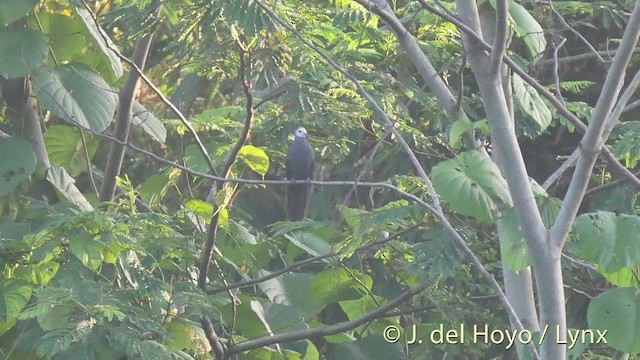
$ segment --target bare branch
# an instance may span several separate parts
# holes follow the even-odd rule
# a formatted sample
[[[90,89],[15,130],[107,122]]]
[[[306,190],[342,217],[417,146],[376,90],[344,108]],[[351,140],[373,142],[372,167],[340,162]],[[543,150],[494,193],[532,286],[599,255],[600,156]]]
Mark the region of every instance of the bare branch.
[[[508,26],[508,9],[507,11],[508,4],[507,0],[496,0],[495,6],[496,12],[496,23],[495,36],[489,62],[489,72],[495,74],[499,73],[503,58],[506,53],[507,48]]]
[[[557,63],[565,65],[571,63],[590,59],[595,57],[600,58],[604,55],[612,58],[614,56],[618,49],[610,49],[612,50],[593,51],[586,53],[558,58]],[[544,59],[546,60],[541,60],[536,63],[536,66],[546,66],[553,65],[556,61],[553,59]],[[640,52],[640,48],[634,49],[634,53]],[[605,63],[609,63],[611,61],[602,59]]]
[[[314,337],[331,335],[353,329],[374,319],[403,303],[410,297],[419,293],[427,287],[421,287],[410,289],[403,293],[399,296],[374,310],[355,320],[342,322],[333,325],[302,331],[296,331],[258,338],[258,339],[246,341],[229,347],[227,353],[229,355],[238,353],[261,347],[284,342],[311,338]]]
[[[557,109],[558,113],[568,120],[583,134],[586,130],[586,126],[577,116],[572,113],[550,92],[530,75],[517,65],[513,60],[506,56],[502,59],[510,68],[544,97]],[[462,31],[475,39],[476,42],[485,50],[490,51],[491,47],[481,36],[463,22],[452,16],[439,10],[424,0],[419,0],[422,5],[430,11],[455,25]],[[640,180],[630,171],[615,158],[608,148],[603,147],[602,151],[605,158],[617,172],[623,176],[638,189],[640,189]],[[640,49],[633,49],[635,51]]]
[[[139,83],[139,73],[130,70],[126,81],[119,93],[119,106],[117,119],[114,131],[114,137],[126,143],[128,141],[132,120],[132,110],[135,96],[135,92]],[[125,147],[116,143],[111,143],[100,191],[99,196],[100,201],[111,201],[116,191],[116,177],[120,175],[125,153]],[[140,74],[144,69],[153,38],[153,34],[149,34],[138,39],[134,47],[133,62],[140,70]]]
[[[572,225],[587,188],[591,173],[598,154],[603,147],[603,136],[611,115],[615,100],[619,93],[624,81],[625,70],[630,60],[640,35],[640,2],[637,2],[624,33],[619,49],[613,60],[604,83],[601,94],[592,115],[589,125],[579,146],[581,154],[565,197],[560,211],[555,222],[550,230],[551,240],[558,246],[562,246]],[[621,113],[624,104],[618,108]]]
[[[591,44],[581,33],[577,31],[567,23],[563,16],[557,11],[553,5],[553,1],[549,0],[549,6],[554,14],[566,28],[585,44],[591,51],[590,55],[591,53],[595,57],[601,62],[607,62],[595,49]]]
[[[578,159],[579,155],[578,148],[565,160],[565,162],[548,177],[542,185],[541,185],[543,189],[548,190],[552,184],[562,176],[564,172],[570,168],[575,164]]]
[[[246,72],[248,65],[245,59],[245,51],[239,44],[240,50],[240,78],[246,98],[246,112],[243,130],[238,139],[227,155],[223,165],[223,178],[228,177],[232,166],[236,161],[239,151],[246,142],[251,130],[255,109],[253,106],[253,99],[250,84],[246,76]],[[199,269],[198,285],[204,290],[207,278],[209,270],[209,266],[217,237],[219,216],[222,208],[213,201],[214,211],[211,219],[206,242]],[[215,191],[223,190],[225,185],[225,181],[219,180],[215,184]],[[222,279],[226,287],[226,280]],[[233,295],[231,294],[233,301]]]
[[[607,139],[617,122],[620,116],[625,110],[630,99],[640,84],[640,70],[638,70],[627,87],[622,94],[618,100],[613,110],[606,121],[605,128],[603,132],[603,138]]]
[[[466,114],[461,110],[460,105],[443,80],[440,78],[438,73],[424,53],[418,44],[415,38],[404,26],[385,0],[379,4],[372,0],[354,0],[376,14],[389,25],[403,49],[416,68],[423,80],[437,99],[439,104],[443,109],[448,120],[451,123],[461,119],[467,119]],[[464,136],[464,142],[466,146],[483,151],[482,144],[474,139],[473,132],[466,132]]]
[[[202,317],[201,322],[204,331],[208,341],[212,348],[214,352],[216,360],[220,360],[224,359],[225,354],[224,349],[213,327],[211,320],[206,315]]]

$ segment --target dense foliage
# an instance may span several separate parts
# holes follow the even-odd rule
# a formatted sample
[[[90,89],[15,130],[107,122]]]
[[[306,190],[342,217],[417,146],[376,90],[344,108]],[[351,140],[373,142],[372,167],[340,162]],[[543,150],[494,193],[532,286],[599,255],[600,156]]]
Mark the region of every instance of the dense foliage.
[[[489,284],[473,267],[441,220],[423,205],[431,193],[398,141],[352,81],[316,52],[314,46],[354,77],[389,117],[432,180],[451,224],[499,283],[503,267],[519,272],[532,264],[518,224],[508,186],[497,166],[464,140],[469,133],[491,152],[491,139],[482,99],[466,61],[457,27],[413,1],[393,2],[394,10],[454,94],[469,119],[450,121],[387,25],[376,15],[354,1],[161,0],[7,0],[0,2],[0,70],[3,112],[0,128],[12,137],[0,137],[0,355],[8,359],[212,359],[219,343],[227,350],[248,341],[328,327],[331,331],[266,343],[228,355],[242,359],[375,359],[496,358],[510,352],[503,343],[473,342],[468,332],[465,344],[434,344],[427,335],[435,329],[488,324],[491,329],[508,329],[510,321]],[[625,306],[637,308],[640,215],[635,188],[617,180],[605,161],[597,164],[566,250],[565,276],[569,327],[609,329],[608,344],[582,344],[569,350],[576,358],[607,358],[617,351],[639,353],[638,316],[605,317]],[[510,2],[512,38],[508,55],[550,90],[563,96],[567,108],[587,123],[608,67],[590,52],[585,40],[598,50],[616,47],[634,3],[626,1],[563,1],[552,4]],[[573,125],[519,75],[510,73],[516,128],[539,209],[547,226],[553,222],[572,174],[567,173],[548,189],[539,186],[575,149],[581,137]],[[217,182],[209,175],[254,180],[284,180],[284,157],[293,132],[299,125],[307,128],[318,160],[315,180],[378,183],[365,186],[349,184],[314,185],[305,221],[286,222],[285,184]],[[135,68],[122,59],[133,58],[139,41],[153,34],[143,79],[132,104],[132,127],[114,198],[100,202],[100,185],[105,175],[125,83]],[[632,106],[617,124],[607,145],[625,166],[633,170],[640,159],[636,112]],[[382,336],[391,325],[404,335],[418,334],[419,343],[389,342]],[[205,286],[197,282],[207,243],[215,246]],[[45,152],[37,152],[38,140],[26,119],[27,107],[34,110]],[[374,311],[409,289],[422,289],[383,312]],[[505,219],[507,236],[498,241],[495,220]],[[555,55],[551,46],[562,36],[567,40]],[[455,3],[444,2],[442,8],[455,12]],[[300,36],[278,22],[278,18],[298,30]],[[167,106],[170,101],[188,122]],[[214,165],[215,175],[200,146]]]

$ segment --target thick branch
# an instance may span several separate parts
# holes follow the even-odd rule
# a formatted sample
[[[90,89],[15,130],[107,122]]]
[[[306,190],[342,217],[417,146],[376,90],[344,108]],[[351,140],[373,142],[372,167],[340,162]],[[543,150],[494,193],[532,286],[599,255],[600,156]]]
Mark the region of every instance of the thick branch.
[[[448,120],[452,123],[458,120],[463,120],[467,119],[466,114],[461,109],[460,105],[456,99],[422,50],[418,44],[416,39],[405,27],[402,22],[391,9],[386,1],[379,4],[372,0],[354,0],[358,3],[366,7],[377,15],[391,28],[402,48],[406,52],[408,57],[412,62],[423,80],[427,85],[436,98],[439,104],[443,109]],[[473,131],[465,132],[464,141],[466,146],[483,151],[482,144],[474,139]]]
[[[136,71],[129,71],[126,82],[119,93],[119,107],[117,120],[115,126],[114,137],[125,143],[127,142],[131,128],[132,118],[132,110],[135,97],[135,92],[138,86],[140,77]],[[125,151],[125,147],[117,143],[111,143],[110,149],[99,196],[100,201],[111,201],[116,191],[116,177],[119,176],[124,158]],[[144,70],[150,48],[153,38],[153,34],[148,34],[138,39],[135,45],[133,57],[133,62],[137,65],[141,72]]]
[[[496,25],[495,36],[492,49],[490,56],[489,68],[489,72],[497,75],[501,67],[503,58],[506,53],[507,47],[508,27],[508,23],[507,19],[508,11],[507,12],[508,2],[505,0],[496,0]]]
[[[240,49],[240,79],[242,83],[246,98],[246,115],[243,130],[234,146],[230,150],[223,165],[223,178],[228,177],[232,166],[235,162],[242,146],[246,143],[248,137],[251,130],[253,118],[255,111],[253,104],[253,98],[251,92],[251,87],[248,81],[245,73],[248,65],[245,61],[245,54],[243,49]],[[199,271],[198,283],[201,288],[205,290],[206,281],[215,243],[217,238],[219,216],[221,211],[225,205],[219,206],[213,201],[214,209],[208,232],[207,240],[200,264]],[[219,180],[215,184],[216,190],[223,190],[225,185],[225,181]],[[227,284],[223,278],[223,283]]]

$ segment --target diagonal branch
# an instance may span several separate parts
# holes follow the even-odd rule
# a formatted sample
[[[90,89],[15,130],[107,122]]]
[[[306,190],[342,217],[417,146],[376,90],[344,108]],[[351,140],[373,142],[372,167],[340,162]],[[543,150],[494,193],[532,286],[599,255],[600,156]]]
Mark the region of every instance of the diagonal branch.
[[[182,113],[142,71],[133,61],[122,55],[116,47],[112,45],[112,42],[108,39],[107,35],[101,31],[99,32],[105,41],[107,47],[115,53],[120,59],[128,64],[152,90],[160,99],[167,106],[176,114],[181,122],[187,129],[191,135],[196,145],[202,154],[212,174],[217,174],[215,167],[208,153],[195,130],[191,124]],[[84,0],[82,1],[86,9],[90,14],[95,24],[99,27],[99,23],[94,13]]]
[[[227,178],[230,173],[231,168],[237,158],[239,151],[246,142],[252,127],[252,123],[255,112],[251,90],[251,86],[245,75],[247,67],[245,60],[245,50],[240,47],[240,77],[246,97],[246,115],[243,130],[234,146],[229,151],[223,165],[223,178]],[[199,286],[204,289],[213,252],[214,247],[217,237],[219,216],[223,205],[219,206],[213,201],[214,211],[211,219],[204,251],[200,264],[198,282]],[[222,180],[217,180],[215,186],[217,191],[223,190],[226,182]],[[224,285],[227,285],[223,278]]]
[[[117,119],[114,131],[114,137],[124,142],[128,142],[132,119],[132,111],[136,90],[139,84],[139,73],[130,70],[125,83],[119,93],[119,106]],[[116,189],[116,177],[120,175],[125,153],[125,146],[115,143],[111,143],[103,178],[99,194],[100,201],[111,201],[115,195]],[[153,38],[155,34],[151,33],[138,39],[134,47],[133,62],[142,72],[145,66]]]
[[[403,303],[412,296],[416,295],[427,287],[423,286],[417,288],[413,288],[406,291],[396,298],[355,320],[342,322],[333,325],[302,331],[294,331],[271,336],[267,336],[256,339],[243,342],[229,347],[227,351],[227,355],[235,354],[257,348],[284,342],[331,335],[336,334],[353,329],[374,319]]]
[[[560,115],[561,115],[571,122],[580,132],[584,133],[587,127],[577,116],[572,113],[549,91],[535,79],[516,64],[511,58],[504,56],[503,61],[517,74],[526,82],[534,88],[554,106]],[[426,8],[430,11],[455,25],[463,32],[473,38],[477,44],[481,46],[484,50],[491,51],[491,45],[485,42],[483,38],[475,31],[457,18],[441,11],[430,4],[425,0],[418,0],[422,6]],[[605,158],[619,174],[626,178],[632,184],[638,189],[640,189],[640,179],[637,177],[628,169],[617,160],[607,147],[603,147],[602,151]],[[640,50],[637,47],[634,52]]]
[[[603,135],[609,135],[604,133],[608,122],[613,122],[618,119],[610,119],[615,102],[624,82],[625,71],[638,41],[640,34],[640,2],[637,2],[624,33],[619,49],[613,60],[604,83],[601,94],[592,115],[589,125],[579,146],[581,155],[578,161],[570,184],[556,220],[550,230],[551,240],[558,246],[562,247],[577,213],[579,206],[584,196],[597,157],[604,145]],[[618,108],[621,113],[624,104]]]

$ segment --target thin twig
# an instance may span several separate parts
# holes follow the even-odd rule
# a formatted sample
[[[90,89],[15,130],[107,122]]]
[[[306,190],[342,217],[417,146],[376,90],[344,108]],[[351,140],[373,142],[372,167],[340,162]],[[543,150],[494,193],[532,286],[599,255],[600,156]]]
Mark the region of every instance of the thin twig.
[[[609,62],[602,58],[602,57],[585,37],[579,32],[569,25],[561,14],[557,11],[553,5],[553,1],[549,0],[549,6],[554,14],[566,28],[585,44],[591,51],[591,54],[595,57],[600,61],[604,63]]]
[[[566,171],[573,166],[574,166],[580,155],[577,149],[565,160],[565,162],[549,176],[541,186],[544,190],[548,190],[553,183],[561,177],[564,173]]]

